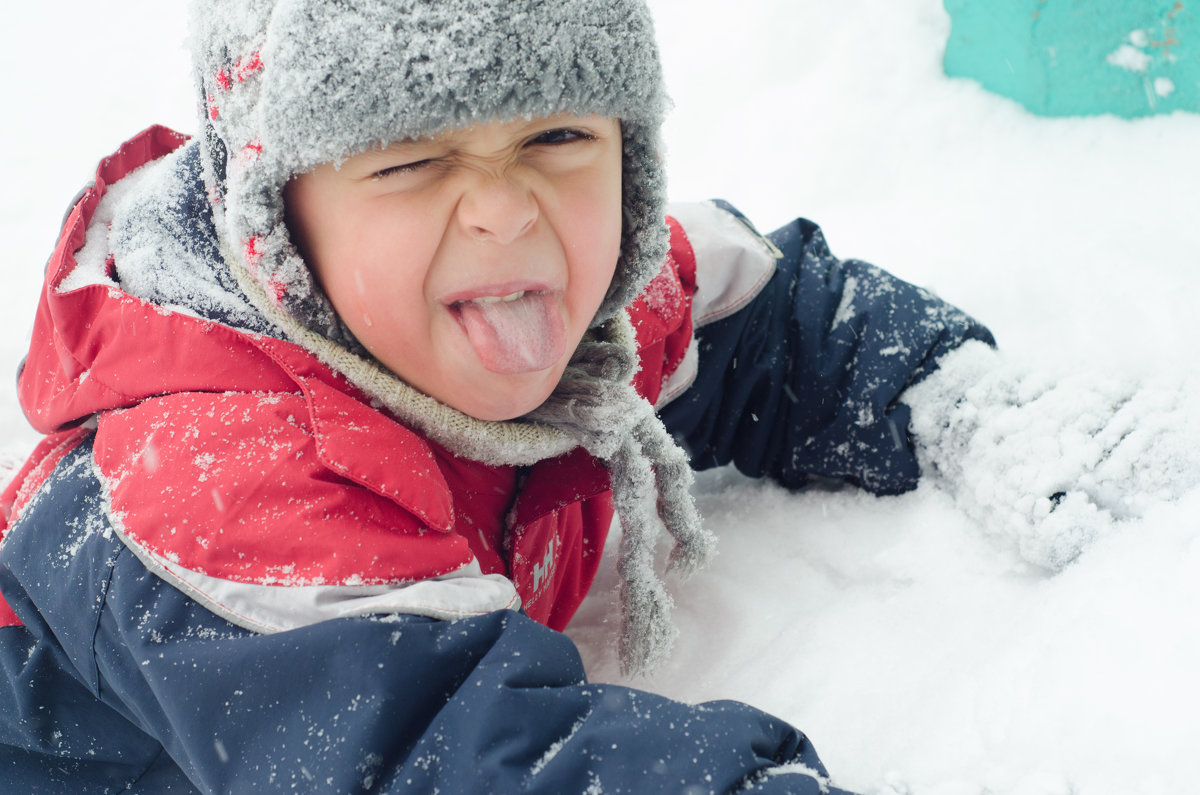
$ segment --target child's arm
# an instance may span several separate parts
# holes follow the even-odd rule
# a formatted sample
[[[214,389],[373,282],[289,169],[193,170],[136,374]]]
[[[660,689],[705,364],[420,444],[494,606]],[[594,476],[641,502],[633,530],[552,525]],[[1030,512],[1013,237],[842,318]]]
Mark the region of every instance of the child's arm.
[[[909,408],[899,401],[902,391],[934,370],[937,359],[970,338],[992,343],[991,334],[968,316],[929,293],[864,262],[835,259],[816,225],[799,219],[765,238],[778,251],[773,274],[753,299],[739,310],[704,325],[703,313],[697,313],[695,336],[699,362],[694,384],[659,412],[670,431],[685,444],[697,469],[732,463],[750,476],[770,476],[791,488],[801,487],[813,476],[850,481],[882,495],[914,489],[920,469],[909,435]],[[693,212],[694,224],[721,225],[734,209],[724,204]],[[706,267],[720,268],[723,262],[706,263],[706,251],[697,250],[697,279],[703,291]],[[763,247],[761,238],[743,226],[741,246]],[[685,233],[690,219],[682,217]]]
[[[921,289],[859,261],[834,259],[816,226],[802,219],[766,237],[780,255],[766,285],[746,304],[706,325],[703,321],[705,258],[716,271],[732,259],[730,242],[740,236],[745,253],[737,268],[744,286],[760,239],[745,226],[734,234],[724,222],[733,208],[709,205],[679,213],[686,233],[690,222],[696,233],[698,366],[694,384],[660,411],[666,426],[688,446],[697,469],[734,462],[746,475],[771,477],[794,489],[814,476],[841,479],[883,494],[909,491],[920,477],[930,477],[990,534],[1011,540],[1025,559],[1051,570],[1061,568],[1119,520],[1137,517],[1153,503],[1176,499],[1200,483],[1200,384],[1142,384],[1136,379],[1039,372],[1008,360],[994,349],[990,333],[962,312]],[[721,227],[724,251],[714,257],[703,239],[712,227]]]

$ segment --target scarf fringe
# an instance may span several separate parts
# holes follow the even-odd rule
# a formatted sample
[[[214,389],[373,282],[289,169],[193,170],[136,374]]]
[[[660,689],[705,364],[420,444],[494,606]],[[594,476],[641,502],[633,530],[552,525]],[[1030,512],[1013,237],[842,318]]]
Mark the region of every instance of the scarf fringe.
[[[662,663],[668,656],[677,634],[670,618],[673,602],[654,570],[654,548],[658,533],[645,508],[650,498],[649,485],[655,481],[650,463],[630,439],[608,463],[612,474],[614,504],[621,519],[623,532],[619,549],[618,568],[621,584],[622,624],[619,648],[622,673],[627,676],[647,672]]]
[[[623,530],[618,560],[622,625],[619,649],[622,674],[626,676],[648,673],[668,658],[678,632],[671,620],[673,602],[654,569],[654,550],[659,531],[658,519],[675,541],[668,568],[689,575],[708,563],[715,550],[715,537],[704,528],[689,490],[693,477],[686,458],[647,403],[647,411],[615,455],[606,461],[611,475],[614,502]],[[654,496],[658,517],[651,517],[648,507]]]
[[[694,478],[685,453],[673,440],[649,403],[630,384],[637,365],[636,346],[632,324],[623,316],[607,323],[580,345],[554,395],[529,417],[561,430],[579,441],[589,452],[604,461],[610,473],[614,504],[623,532],[618,559],[622,624],[619,648],[622,673],[628,675],[650,672],[667,658],[677,633],[670,619],[672,601],[654,570],[654,549],[660,528],[665,528],[675,541],[667,568],[687,576],[705,566],[715,552],[716,540],[704,527],[689,490]]]
[[[670,436],[657,416],[652,414],[635,428],[635,436],[641,444],[643,455],[653,462],[654,481],[658,493],[657,511],[665,527],[675,541],[667,568],[688,577],[708,565],[716,551],[716,538],[704,527],[690,492],[695,477],[686,455]]]

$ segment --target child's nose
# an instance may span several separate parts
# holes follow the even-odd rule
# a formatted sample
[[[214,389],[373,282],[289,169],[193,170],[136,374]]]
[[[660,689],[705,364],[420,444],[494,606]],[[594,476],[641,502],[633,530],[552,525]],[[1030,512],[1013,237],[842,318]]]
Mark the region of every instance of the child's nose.
[[[459,202],[458,213],[460,221],[469,235],[479,240],[507,244],[517,240],[532,228],[538,216],[538,206],[529,186],[510,176],[504,175],[484,179],[466,191]]]

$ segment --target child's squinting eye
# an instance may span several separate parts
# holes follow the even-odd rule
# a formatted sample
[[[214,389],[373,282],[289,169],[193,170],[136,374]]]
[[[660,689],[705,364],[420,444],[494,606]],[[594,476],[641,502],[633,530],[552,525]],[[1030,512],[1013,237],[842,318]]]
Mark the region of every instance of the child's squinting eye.
[[[416,161],[389,167],[376,172],[372,175],[372,179],[379,180],[393,175],[413,173],[428,165],[433,162],[430,158],[425,160]]]
[[[596,136],[584,131],[572,128],[554,128],[542,132],[529,141],[527,145],[547,145],[552,146],[572,143],[578,141],[586,141],[595,140]],[[439,161],[435,157],[420,160],[388,167],[375,172],[371,175],[372,179],[378,180],[397,175],[415,173]]]
[[[552,145],[569,143],[580,140],[594,140],[595,136],[580,130],[569,128],[556,128],[542,132],[529,143],[534,144],[547,144]]]

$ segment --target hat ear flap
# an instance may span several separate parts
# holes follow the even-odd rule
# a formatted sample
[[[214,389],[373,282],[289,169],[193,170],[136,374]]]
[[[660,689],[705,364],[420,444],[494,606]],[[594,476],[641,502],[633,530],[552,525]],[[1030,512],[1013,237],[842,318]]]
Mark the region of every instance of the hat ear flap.
[[[592,324],[596,327],[613,318],[620,311],[629,306],[661,270],[669,247],[669,231],[665,221],[666,182],[662,164],[658,125],[641,122],[622,122],[623,154],[622,172],[623,222],[620,257],[613,283]]]

